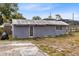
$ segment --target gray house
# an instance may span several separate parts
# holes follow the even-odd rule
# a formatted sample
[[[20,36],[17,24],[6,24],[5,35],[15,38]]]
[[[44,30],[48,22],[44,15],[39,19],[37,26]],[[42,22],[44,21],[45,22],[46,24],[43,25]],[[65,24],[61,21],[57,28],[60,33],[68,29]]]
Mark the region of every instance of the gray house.
[[[14,38],[23,38],[36,37],[40,37],[49,36],[62,35],[68,33],[68,24],[62,21],[58,21],[54,20],[55,21],[47,20],[19,20],[21,19],[15,20],[13,18],[12,23],[12,34]]]

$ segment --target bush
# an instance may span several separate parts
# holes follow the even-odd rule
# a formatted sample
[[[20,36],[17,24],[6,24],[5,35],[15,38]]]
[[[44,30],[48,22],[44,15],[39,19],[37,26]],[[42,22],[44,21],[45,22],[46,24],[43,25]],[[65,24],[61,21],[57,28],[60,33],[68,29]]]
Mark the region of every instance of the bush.
[[[3,30],[3,28],[0,28],[0,36],[2,34]]]

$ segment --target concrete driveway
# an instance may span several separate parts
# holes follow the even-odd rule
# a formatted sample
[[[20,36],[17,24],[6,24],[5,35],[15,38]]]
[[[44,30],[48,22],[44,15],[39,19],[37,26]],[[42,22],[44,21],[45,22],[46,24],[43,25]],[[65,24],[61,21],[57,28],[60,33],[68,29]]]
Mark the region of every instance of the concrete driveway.
[[[41,51],[38,47],[33,44],[29,42],[25,43],[21,42],[11,42],[11,43],[3,45],[0,45],[0,56],[46,56],[47,54]]]

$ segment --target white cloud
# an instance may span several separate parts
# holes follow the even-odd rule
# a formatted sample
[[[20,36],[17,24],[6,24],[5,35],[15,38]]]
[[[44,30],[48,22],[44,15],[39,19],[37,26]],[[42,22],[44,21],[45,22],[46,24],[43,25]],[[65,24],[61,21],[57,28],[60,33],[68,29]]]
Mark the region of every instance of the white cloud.
[[[31,10],[35,11],[37,11],[40,12],[39,11],[51,10],[51,8],[50,6],[43,6],[40,4],[27,4],[20,6],[20,9],[23,10],[28,10],[33,11]],[[53,18],[55,18],[55,14],[60,14],[63,19],[72,19],[72,12],[74,11],[70,10],[69,12],[69,10],[65,12],[66,11],[63,12],[59,11],[61,12],[57,12],[53,10],[52,15]],[[39,16],[42,18],[47,18],[49,15],[49,11],[48,11],[47,15],[46,13],[42,13],[39,15],[39,13],[36,14],[37,13],[33,14],[35,13],[30,14],[32,13],[28,14],[27,13],[25,14],[26,13],[22,14],[25,15],[23,16],[29,19],[32,19],[33,16]],[[75,13],[74,18],[76,20],[78,20],[79,18],[79,14]],[[58,5],[53,5],[52,7],[55,8],[57,8]]]
[[[27,6],[27,4],[23,6],[20,6],[20,11],[21,9],[24,10],[35,10],[36,12],[36,10],[40,11],[49,10],[51,9],[50,6],[46,6],[44,7],[39,4],[28,4]]]
[[[61,17],[68,19],[72,19],[73,16],[72,13],[68,14],[70,13],[66,13],[61,15],[63,16]],[[74,14],[74,20],[78,20],[79,19],[79,15],[78,14]]]
[[[75,20],[79,20],[79,14],[75,14],[74,17]]]
[[[31,14],[27,14],[23,15],[23,16],[28,19],[32,19],[33,16],[39,16],[43,19],[44,18],[46,18],[50,15],[48,14],[43,14],[37,15],[33,14],[29,15]]]
[[[63,13],[53,13],[52,15],[54,19],[55,17],[56,14],[60,14],[63,19],[72,19],[72,12],[65,12]],[[79,20],[79,14],[75,13],[74,14],[74,20]]]
[[[23,14],[24,17],[28,19],[32,19],[33,16],[40,16],[43,20],[43,18],[47,18],[50,14],[48,13],[45,13],[41,14]],[[63,19],[72,19],[72,13],[58,13],[59,14],[60,14]],[[74,16],[74,20],[79,20],[79,14],[76,14],[75,12]],[[52,18],[57,18],[55,16],[57,13],[52,13]]]
[[[25,9],[30,10],[35,9],[39,7],[39,5],[31,4],[28,5],[23,7],[25,7]]]

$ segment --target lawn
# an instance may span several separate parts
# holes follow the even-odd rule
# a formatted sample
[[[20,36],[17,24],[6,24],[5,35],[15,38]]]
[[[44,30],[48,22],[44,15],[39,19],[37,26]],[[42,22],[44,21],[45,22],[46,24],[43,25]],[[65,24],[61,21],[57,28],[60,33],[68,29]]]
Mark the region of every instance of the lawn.
[[[72,56],[79,55],[79,32],[74,32],[76,33],[72,33],[72,35],[66,35],[55,37],[42,38],[38,38],[33,40],[31,39],[30,41],[34,43],[36,45],[43,51],[47,53],[48,55],[53,56]]]
[[[53,37],[46,37],[31,39],[33,38],[23,39],[12,39],[11,35],[10,38],[10,40],[8,40],[0,41],[0,44],[7,44],[7,42],[15,41],[20,42],[31,42],[35,44],[37,46],[44,52],[51,56],[79,56],[79,32],[75,32],[73,33],[71,34],[73,35],[65,35]]]

